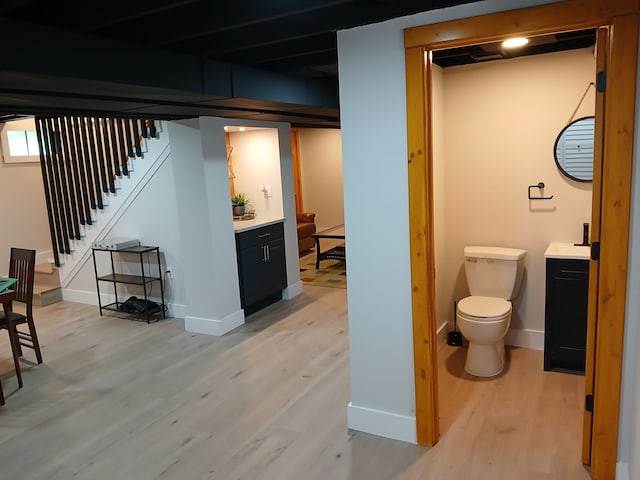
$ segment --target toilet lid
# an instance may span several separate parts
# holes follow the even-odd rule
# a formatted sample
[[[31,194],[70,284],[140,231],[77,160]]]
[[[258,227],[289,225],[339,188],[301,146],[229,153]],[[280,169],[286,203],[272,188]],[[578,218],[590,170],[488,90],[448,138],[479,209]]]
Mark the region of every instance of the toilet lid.
[[[470,296],[458,301],[457,308],[462,314],[475,317],[480,317],[482,318],[502,316],[508,314],[511,308],[511,302],[501,298],[478,296]]]

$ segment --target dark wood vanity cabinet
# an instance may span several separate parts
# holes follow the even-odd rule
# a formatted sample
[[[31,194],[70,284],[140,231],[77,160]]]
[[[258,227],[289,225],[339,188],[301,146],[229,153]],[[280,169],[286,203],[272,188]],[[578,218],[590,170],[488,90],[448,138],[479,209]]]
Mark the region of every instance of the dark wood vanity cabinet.
[[[544,370],[566,370],[584,374],[585,364],[589,271],[589,261],[578,259],[564,259],[546,258],[546,292],[545,327]]]
[[[252,313],[282,298],[282,291],[286,286],[287,280],[283,222],[273,224],[242,232],[236,233],[236,245],[239,277],[241,305],[247,315]]]

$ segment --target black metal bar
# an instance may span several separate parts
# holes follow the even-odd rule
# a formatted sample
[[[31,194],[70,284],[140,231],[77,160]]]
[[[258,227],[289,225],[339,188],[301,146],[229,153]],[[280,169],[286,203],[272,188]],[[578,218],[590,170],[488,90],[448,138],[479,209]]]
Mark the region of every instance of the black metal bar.
[[[70,193],[72,201],[72,208],[74,212],[75,221],[74,226],[76,227],[75,236],[77,240],[81,240],[80,224],[83,223],[83,217],[81,195],[79,172],[77,166],[73,125],[71,117],[64,117],[64,129],[66,133],[67,139],[68,165],[69,173],[72,183],[70,186]]]
[[[59,182],[59,191],[61,203],[61,213],[64,219],[64,224],[65,246],[68,242],[68,239],[73,237],[73,233],[70,215],[69,193],[67,186],[66,163],[65,152],[60,125],[60,117],[54,117],[52,120],[53,127],[55,132],[57,165]],[[70,253],[65,250],[65,253]]]
[[[88,135],[88,160],[91,167],[92,174],[91,178],[92,182],[92,188],[94,192],[96,204],[99,209],[103,209],[104,208],[103,204],[100,181],[100,168],[96,152],[96,148],[93,127],[93,118],[84,118],[85,127]]]
[[[130,119],[130,122],[132,130],[133,142],[135,150],[135,157],[142,157],[141,142],[140,134],[138,129],[138,125],[139,121],[136,119]]]
[[[90,184],[87,180],[87,174],[85,166],[85,156],[83,155],[85,139],[83,135],[81,117],[74,117],[74,121],[76,137],[76,149],[78,164],[78,170],[80,173],[80,178],[82,187],[83,201],[85,216],[84,220],[87,225],[92,225],[91,209],[95,207],[95,203],[91,204],[91,196],[89,188]]]
[[[52,207],[51,194],[49,186],[49,178],[47,170],[47,163],[48,149],[45,143],[45,137],[43,131],[43,124],[44,120],[39,117],[35,118],[37,136],[39,145],[41,169],[43,178],[43,182],[46,204],[49,223],[50,234],[52,243],[54,258],[54,263],[58,268],[60,265],[60,260],[58,252],[55,227],[54,218]]]
[[[109,191],[108,184],[108,169],[106,165],[106,159],[104,151],[104,142],[102,132],[103,131],[102,124],[102,120],[99,118],[94,118],[94,123],[96,142],[96,149],[98,157],[98,162],[100,170],[100,174],[102,190],[105,194]]]
[[[122,119],[123,127],[125,131],[126,147],[128,157],[132,158],[135,156],[134,147],[134,142],[131,129],[131,123],[129,119]]]
[[[117,136],[116,119],[110,117],[109,122],[111,141],[111,147],[113,167],[114,172],[118,176],[122,175],[119,164],[118,146]]]
[[[109,186],[109,190],[111,193],[115,193],[115,179],[114,181],[115,171],[114,164],[111,149],[111,140],[109,136],[109,131],[110,127],[111,119],[107,118],[103,118],[103,135],[105,154],[105,165]]]
[[[55,196],[54,209],[56,212],[59,226],[58,233],[59,243],[58,245],[60,253],[70,253],[68,242],[65,233],[67,229],[64,213],[64,205],[61,191],[59,165],[59,156],[60,144],[59,139],[54,127],[55,119],[48,118],[47,121],[47,127],[49,131],[49,138],[50,142],[53,178],[53,189]]]
[[[78,117],[83,146],[83,152],[82,163],[85,174],[85,179],[87,188],[88,198],[91,209],[96,210],[96,196],[94,191],[93,176],[91,169],[91,161],[89,153],[88,138],[85,117]],[[87,221],[88,224],[92,224],[91,216]]]
[[[127,156],[127,152],[125,143],[124,126],[124,119],[118,118],[120,119],[116,119],[118,129],[119,149],[119,156],[121,168],[123,175],[129,175],[127,163],[128,159]]]
[[[70,150],[72,154],[72,165],[74,169],[75,187],[79,218],[80,224],[87,225],[87,218],[90,218],[90,210],[87,200],[86,189],[82,177],[82,167],[81,169],[82,157],[81,151],[82,149],[78,123],[74,117],[67,117],[67,128],[70,133]]]
[[[152,138],[156,138],[157,134],[157,130],[155,125],[155,121],[151,119],[149,119],[149,131],[150,135]]]
[[[146,139],[149,138],[148,130],[147,125],[147,121],[149,120],[143,119],[140,120],[141,125],[141,129],[142,137]]]
[[[66,201],[65,206],[67,214],[67,218],[69,237],[79,239],[80,237],[77,210],[75,200],[75,193],[73,188],[74,180],[74,170],[71,165],[70,154],[68,146],[68,139],[65,121],[65,117],[58,117],[57,121],[61,139],[62,147],[63,166],[64,176],[63,190]]]

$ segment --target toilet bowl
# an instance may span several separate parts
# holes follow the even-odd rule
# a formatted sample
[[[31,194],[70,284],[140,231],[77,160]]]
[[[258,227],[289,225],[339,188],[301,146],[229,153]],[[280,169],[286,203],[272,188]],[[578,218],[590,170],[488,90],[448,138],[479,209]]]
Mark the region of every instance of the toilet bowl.
[[[512,308],[510,301],[499,298],[476,296],[471,296],[463,299],[458,303],[456,316],[458,325],[463,335],[469,342],[464,370],[474,376],[487,377],[498,375],[504,368],[505,362],[504,339],[510,324]]]
[[[518,294],[523,274],[525,250],[499,247],[464,247],[465,271],[470,295],[457,303],[456,314],[457,323],[462,334],[468,340],[468,347],[464,370],[472,375],[482,377],[490,377],[500,374],[505,366],[505,357],[504,338],[509,328],[512,311],[512,304],[510,300]]]

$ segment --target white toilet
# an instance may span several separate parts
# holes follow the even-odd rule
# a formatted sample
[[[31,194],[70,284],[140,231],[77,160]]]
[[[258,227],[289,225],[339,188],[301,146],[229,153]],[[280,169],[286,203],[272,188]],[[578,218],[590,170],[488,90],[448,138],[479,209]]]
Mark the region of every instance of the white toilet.
[[[512,308],[511,299],[517,296],[523,276],[525,250],[509,248],[474,246],[469,246],[464,248],[466,278],[471,296],[464,298],[457,303],[456,319],[460,330],[469,343],[465,366],[465,370],[474,376],[487,377],[498,375],[503,370],[505,362],[504,339],[510,324]]]

